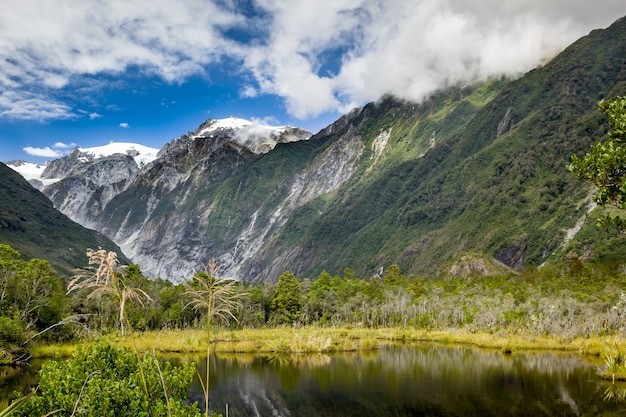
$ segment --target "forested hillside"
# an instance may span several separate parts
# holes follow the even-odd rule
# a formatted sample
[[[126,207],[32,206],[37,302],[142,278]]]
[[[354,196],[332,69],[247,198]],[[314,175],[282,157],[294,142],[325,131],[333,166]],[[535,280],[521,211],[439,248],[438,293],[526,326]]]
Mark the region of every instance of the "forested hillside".
[[[22,177],[4,164],[0,163],[0,243],[10,245],[19,251],[25,259],[35,258],[48,260],[60,275],[67,277],[73,274],[75,268],[85,266],[85,252],[88,247],[96,249],[100,246],[109,250],[120,251],[118,246],[100,233],[84,228],[53,208],[52,203],[41,193],[35,189]]]
[[[365,149],[358,171],[332,198],[322,197],[298,209],[265,257],[270,260],[296,243],[300,249],[294,259],[304,257],[297,271],[311,276],[324,269],[335,271],[344,266],[356,267],[362,273],[393,263],[414,274],[436,274],[469,250],[474,257],[493,258],[517,270],[526,265],[539,265],[549,260],[560,261],[571,249],[587,259],[607,258],[623,255],[624,245],[621,240],[613,240],[595,230],[593,213],[570,243],[566,238],[567,233],[586,217],[590,202],[589,187],[572,178],[566,167],[573,153],[584,153],[592,143],[603,138],[609,126],[597,106],[597,101],[626,93],[626,20],[622,19],[606,30],[593,32],[570,47],[548,64],[513,82],[493,81],[474,89],[452,89],[434,97],[420,106],[388,99],[369,106],[345,128],[359,128]],[[374,144],[387,134],[385,152],[377,158]]]

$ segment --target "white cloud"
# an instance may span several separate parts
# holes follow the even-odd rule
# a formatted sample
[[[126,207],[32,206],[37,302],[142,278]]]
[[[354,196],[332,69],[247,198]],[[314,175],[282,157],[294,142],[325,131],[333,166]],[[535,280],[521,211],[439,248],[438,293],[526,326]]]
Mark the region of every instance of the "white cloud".
[[[252,86],[248,84],[242,87],[239,92],[240,97],[247,98],[253,98],[257,96],[258,96],[258,91]]]
[[[268,126],[276,126],[280,124],[280,123],[275,117],[271,116],[266,116],[268,117],[258,118],[251,118],[251,122],[255,125]]]
[[[119,124],[119,127],[125,129],[130,127],[129,123],[123,122]]]
[[[77,2],[62,0],[23,0],[4,3],[0,21],[0,118],[43,121],[77,117],[71,106],[54,98],[53,91],[99,74],[122,75],[130,67],[173,83],[184,82],[189,76],[207,71],[212,63],[239,62],[243,67],[232,71],[245,77],[238,94],[245,99],[269,93],[283,98],[289,112],[300,118],[312,117],[326,111],[342,111],[390,92],[404,97],[418,100],[441,86],[472,81],[496,74],[519,74],[532,68],[593,28],[604,27],[626,12],[622,0],[506,0],[298,0],[252,0],[256,9],[265,12],[254,18],[246,17],[236,9],[237,2],[218,0],[183,0],[175,3],[150,0],[84,0]],[[255,31],[253,40],[241,41],[225,33],[230,29]],[[88,115],[92,120],[101,116],[94,112]],[[96,81],[90,88],[101,88]]]
[[[74,143],[67,144],[62,142],[55,142],[52,146],[53,148],[64,149],[75,148],[73,147],[78,146]]]
[[[28,146],[23,148],[23,151],[32,156],[50,158],[57,158],[63,156],[63,153],[48,147],[43,148],[33,147]]]
[[[48,97],[21,91],[6,91],[2,92],[0,88],[0,118],[11,120],[31,120],[41,122],[45,122],[50,120],[71,119],[78,117],[71,110],[69,106]]]
[[[284,98],[291,113],[299,117],[313,116],[328,110],[345,110],[356,104],[374,100],[387,93],[419,101],[435,90],[446,85],[476,81],[493,75],[508,74],[518,75],[533,68],[594,28],[611,23],[626,11],[622,1],[610,0],[592,3],[585,0],[563,0],[547,2],[543,0],[480,0],[469,2],[462,0],[345,0],[333,2],[332,6],[315,0],[303,0],[296,4],[288,0],[264,0],[259,2],[274,20],[267,25],[272,27],[271,40],[266,46],[255,48],[245,57],[245,62],[254,75],[262,92],[279,95]],[[346,45],[337,74],[319,73],[325,52],[342,45]]]
[[[93,112],[89,114],[89,119],[91,120],[95,120],[95,119],[103,117],[101,114],[94,112]]]
[[[96,74],[102,72],[121,72],[131,65],[147,68],[170,82],[201,71],[203,65],[226,53],[230,42],[221,35],[219,29],[237,24],[242,19],[234,13],[211,2],[190,0],[174,3],[149,0],[138,0],[130,2],[125,0],[86,0],[68,3],[64,0],[49,0],[42,2],[35,0],[24,0],[20,2],[11,2],[4,5],[0,23],[3,30],[0,40],[0,67],[5,79],[18,79],[22,82],[35,82],[52,87],[59,87],[67,84],[73,74]]]

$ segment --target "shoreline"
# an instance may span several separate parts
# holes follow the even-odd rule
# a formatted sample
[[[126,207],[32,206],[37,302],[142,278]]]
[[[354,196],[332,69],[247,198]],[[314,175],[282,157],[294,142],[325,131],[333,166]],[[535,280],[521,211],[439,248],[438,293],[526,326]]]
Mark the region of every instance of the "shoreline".
[[[521,351],[555,351],[570,352],[597,357],[611,349],[626,349],[626,340],[620,336],[612,335],[588,338],[579,338],[567,340],[552,337],[499,333],[472,333],[457,329],[431,331],[419,329],[401,328],[386,328],[372,329],[303,327],[301,328],[279,328],[224,330],[220,329],[212,332],[209,345],[206,330],[165,330],[131,334],[124,337],[109,335],[94,339],[103,339],[115,345],[131,348],[139,352],[152,351],[166,353],[199,353],[206,352],[210,345],[212,350],[219,353],[325,353],[373,350],[388,344],[416,342],[473,346],[479,348],[500,350],[504,353],[511,353]],[[33,359],[70,356],[80,345],[91,341],[66,344],[43,345],[34,347],[31,353]]]
[[[61,359],[70,357],[81,346],[101,339],[116,346],[129,348],[137,352],[149,352],[161,354],[207,354],[208,349],[217,354],[287,355],[352,352],[370,352],[393,344],[432,343],[444,346],[465,346],[488,350],[496,350],[508,355],[519,353],[544,353],[548,352],[579,355],[588,361],[598,363],[601,368],[599,375],[603,380],[623,383],[626,379],[626,369],[621,365],[612,373],[606,358],[619,357],[626,351],[626,339],[617,335],[596,336],[589,338],[578,337],[570,339],[499,332],[495,334],[485,332],[473,333],[460,329],[430,330],[403,328],[329,328],[303,327],[299,328],[274,328],[230,330],[220,329],[212,332],[209,344],[206,330],[167,330],[133,333],[124,337],[108,335],[81,342],[36,346],[31,351],[32,359]]]

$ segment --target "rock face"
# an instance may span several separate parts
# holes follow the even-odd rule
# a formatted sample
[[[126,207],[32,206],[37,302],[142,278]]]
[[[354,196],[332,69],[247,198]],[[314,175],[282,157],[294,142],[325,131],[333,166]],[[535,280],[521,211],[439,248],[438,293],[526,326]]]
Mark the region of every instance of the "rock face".
[[[341,158],[353,161],[358,154],[358,143],[346,144],[344,156],[339,143],[328,150],[330,158],[321,156],[315,165],[307,165],[288,182],[281,178],[273,186],[288,191],[288,198],[266,204],[257,200],[251,201],[249,205],[276,206],[266,211],[256,208],[238,231],[224,215],[221,206],[232,202],[230,186],[226,181],[243,168],[249,169],[275,147],[309,139],[312,134],[305,130],[286,126],[271,127],[236,118],[208,120],[196,130],[165,145],[154,158],[141,166],[137,161],[137,156],[126,150],[95,155],[77,148],[69,155],[49,163],[41,177],[59,179],[42,190],[57,208],[81,224],[101,231],[119,244],[124,254],[140,265],[147,275],[177,281],[188,279],[210,257],[220,258],[222,273],[241,278],[243,264],[254,256],[273,228],[283,224],[293,209],[321,193],[334,189],[350,174],[349,169],[342,165]],[[229,239],[214,241],[211,229],[225,227],[233,232]],[[238,188],[256,188],[253,183]]]
[[[268,136],[257,135],[252,144],[249,130],[243,132],[236,127],[223,127],[224,123],[209,121],[191,134],[176,139],[163,148],[156,159],[136,179],[133,185],[112,199],[100,219],[99,229],[121,245],[123,252],[140,265],[147,274],[177,281],[188,279],[211,256],[219,260],[222,275],[247,280],[262,254],[262,248],[288,220],[293,211],[321,195],[335,190],[352,175],[363,148],[360,138],[349,131],[331,143],[326,136],[317,137],[299,145],[312,135],[302,129],[286,128],[267,132]],[[274,271],[288,266],[277,259],[277,264],[255,272],[253,280],[268,279]],[[293,152],[298,154],[294,159],[284,154]],[[319,154],[311,153],[312,149],[319,150]]]
[[[62,164],[51,164],[51,172],[43,171],[53,178],[64,178],[45,188],[43,193],[53,202],[55,207],[73,220],[86,227],[97,229],[99,225],[98,219],[110,200],[131,185],[139,172],[139,168],[133,158],[128,155],[116,154],[85,162],[77,162],[71,169],[71,161],[74,157],[72,152],[67,160],[61,159]]]

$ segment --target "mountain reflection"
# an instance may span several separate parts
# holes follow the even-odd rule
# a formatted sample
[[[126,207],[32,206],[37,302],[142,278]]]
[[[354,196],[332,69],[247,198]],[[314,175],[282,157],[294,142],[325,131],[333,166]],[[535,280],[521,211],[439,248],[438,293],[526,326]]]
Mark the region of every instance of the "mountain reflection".
[[[224,415],[227,404],[230,416],[430,416],[526,416],[555,415],[574,416],[609,413],[620,409],[624,404],[615,394],[610,402],[602,400],[607,388],[597,375],[597,368],[575,355],[541,353],[505,355],[499,352],[460,347],[448,347],[432,345],[390,347],[372,352],[326,355],[260,356],[241,355],[211,356],[211,409]],[[198,381],[194,381],[190,399],[204,406],[202,389]],[[198,360],[198,375],[206,375],[206,357]]]

